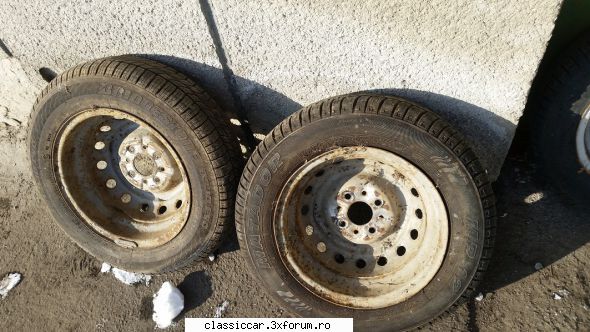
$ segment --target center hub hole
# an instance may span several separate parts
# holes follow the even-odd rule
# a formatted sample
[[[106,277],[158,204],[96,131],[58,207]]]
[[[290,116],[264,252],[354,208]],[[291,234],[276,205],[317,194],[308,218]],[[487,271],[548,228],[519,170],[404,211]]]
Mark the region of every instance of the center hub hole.
[[[367,203],[363,202],[355,202],[350,206],[348,210],[347,215],[351,222],[357,225],[364,225],[368,223],[372,219],[373,213],[371,207]]]

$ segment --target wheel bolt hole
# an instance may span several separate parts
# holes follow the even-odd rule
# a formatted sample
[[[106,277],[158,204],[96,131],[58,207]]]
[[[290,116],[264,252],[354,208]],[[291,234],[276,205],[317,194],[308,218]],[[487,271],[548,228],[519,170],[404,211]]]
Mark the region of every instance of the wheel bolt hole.
[[[419,193],[418,192],[415,188],[411,188],[411,191],[412,195],[416,196],[414,197],[419,197]]]
[[[102,160],[100,161],[98,161],[96,165],[99,170],[103,170],[106,169],[107,165],[107,162]]]
[[[376,231],[377,230],[373,227],[371,227],[368,229],[369,233],[375,233]]]
[[[182,205],[182,200],[178,200],[175,205],[178,210]]]
[[[414,240],[416,240],[418,237],[418,231],[415,229],[414,229],[410,231],[410,237]]]
[[[366,266],[366,262],[362,259],[358,259],[356,262],[356,264],[357,268],[361,269],[365,267]]]
[[[386,257],[385,257],[382,256],[377,259],[377,263],[379,266],[383,266],[387,264],[387,260],[388,261]]]
[[[377,201],[376,199],[374,203],[376,206],[380,206],[384,203],[382,201],[378,199]]]
[[[334,260],[339,264],[345,263],[344,262],[345,260],[343,255],[339,254],[337,254],[334,256]]]
[[[352,194],[350,193],[345,193],[344,196],[345,199],[348,200],[352,199]]]
[[[309,194],[311,193],[313,188],[311,187],[313,186],[309,186],[304,190],[304,194],[308,195]]]
[[[353,232],[354,234],[358,234],[360,232],[358,230],[354,230]]]
[[[367,194],[367,192],[366,191],[362,191],[361,195],[362,194],[364,196],[368,195]]]
[[[403,246],[399,246],[396,251],[398,256],[403,256],[406,252],[406,248]]]
[[[373,215],[372,209],[367,203],[363,202],[356,202],[351,204],[348,210],[347,215],[351,222],[357,225],[364,225],[368,223],[372,219]]]
[[[344,221],[340,221],[339,224],[340,227],[342,228],[346,227],[346,222]]]
[[[301,214],[305,216],[306,215],[308,214],[309,210],[309,206],[305,205],[301,208]]]
[[[146,212],[149,210],[149,205],[147,204],[142,204],[140,208],[140,211],[145,213]]]
[[[160,206],[158,209],[158,214],[162,215],[163,214],[167,211],[167,207],[165,206]]]
[[[163,167],[159,167],[158,169],[160,172],[164,172],[165,170],[165,168]]]
[[[423,217],[423,213],[421,209],[416,209],[415,212],[416,216],[420,219],[424,218]]]
[[[108,189],[112,189],[116,187],[116,180],[112,179],[108,179],[105,184]]]

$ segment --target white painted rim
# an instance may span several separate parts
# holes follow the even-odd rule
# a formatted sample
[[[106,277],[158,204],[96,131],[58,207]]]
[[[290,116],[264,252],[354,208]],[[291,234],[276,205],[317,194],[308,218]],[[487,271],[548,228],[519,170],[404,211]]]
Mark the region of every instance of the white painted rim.
[[[170,145],[154,128],[137,118],[119,110],[103,108],[82,111],[69,119],[56,138],[57,145],[54,157],[55,169],[64,197],[76,212],[89,227],[98,234],[125,248],[152,248],[166,244],[179,234],[188,219],[191,199],[189,182],[184,167],[178,155]]]
[[[422,171],[404,159],[392,153],[380,149],[365,147],[348,147],[334,149],[311,160],[294,173],[284,186],[277,203],[273,219],[276,244],[284,265],[301,285],[317,296],[338,305],[354,308],[373,309],[387,307],[407,300],[428,285],[442,265],[447,249],[449,225],[445,204],[434,184]]]

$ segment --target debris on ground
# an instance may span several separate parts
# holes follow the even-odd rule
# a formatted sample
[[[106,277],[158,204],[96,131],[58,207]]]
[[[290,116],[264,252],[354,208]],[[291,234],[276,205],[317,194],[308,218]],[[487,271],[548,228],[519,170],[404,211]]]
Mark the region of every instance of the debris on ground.
[[[228,301],[224,301],[221,305],[216,308],[216,312],[215,313],[214,318],[221,318],[229,306],[229,302]]]
[[[570,295],[570,292],[565,289],[561,289],[554,293],[557,294],[561,297],[564,298]]]
[[[542,269],[543,267],[543,266],[540,262],[536,262],[534,266],[535,270],[537,270],[537,271]]]
[[[18,285],[22,278],[22,274],[14,272],[16,273],[10,273],[5,276],[1,281],[0,279],[0,297],[3,299],[7,296],[8,292],[13,289],[16,285]]]
[[[475,298],[476,301],[480,302],[484,299],[484,295],[480,292]]]
[[[103,263],[101,267],[101,273],[106,273],[111,272],[115,278],[124,283],[128,285],[133,285],[139,283],[145,283],[147,286],[151,280],[151,275],[146,275],[146,274],[130,272],[113,267],[107,263]]]
[[[561,300],[562,298],[559,294],[555,293],[553,293],[553,299],[556,300]]]
[[[154,295],[153,304],[154,312],[152,318],[158,328],[162,329],[166,328],[172,324],[172,320],[184,309],[184,296],[179,289],[167,281],[163,283],[159,291]]]
[[[211,253],[208,257],[208,258],[212,263],[216,258],[215,254]]]
[[[501,218],[505,218],[507,215],[508,217],[508,213],[504,213],[499,217]]]
[[[107,263],[103,263],[101,267],[101,268],[100,272],[103,273],[108,273],[111,269],[111,265]]]

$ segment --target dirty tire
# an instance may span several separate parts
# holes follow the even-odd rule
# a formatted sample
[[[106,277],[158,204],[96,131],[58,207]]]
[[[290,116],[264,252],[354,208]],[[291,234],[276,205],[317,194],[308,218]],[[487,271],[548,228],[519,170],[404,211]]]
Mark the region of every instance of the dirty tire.
[[[225,228],[231,224],[233,218],[237,173],[240,168],[240,154],[237,142],[230,134],[217,105],[202,89],[185,76],[158,62],[131,55],[105,58],[78,65],[53,79],[38,97],[31,116],[29,142],[31,164],[36,183],[57,223],[79,246],[100,260],[126,270],[153,273],[175,270],[207,255],[216,247]],[[144,248],[122,241],[118,243],[102,235],[85,220],[64,189],[65,178],[60,178],[57,163],[61,132],[68,122],[85,112],[89,114],[103,108],[108,108],[144,123],[163,139],[184,168],[183,183],[187,184],[186,192],[191,198],[185,209],[184,202],[176,202],[186,211],[182,226],[176,228],[172,238],[156,245]],[[87,151],[72,151],[72,164],[95,152],[92,148]],[[103,184],[87,183],[88,190],[106,190]],[[144,168],[155,174],[154,160],[144,161]],[[119,209],[118,205],[106,203],[105,213]],[[166,207],[156,212],[150,211],[150,215],[165,214]],[[112,172],[124,172],[115,165]],[[168,206],[168,212],[173,213],[174,206]],[[128,203],[131,198],[120,198]],[[69,162],[62,163],[67,170]],[[115,116],[112,121],[121,120]],[[164,166],[157,169],[163,172]]]
[[[554,69],[548,76],[543,78],[544,87],[534,102],[534,109],[530,128],[533,153],[538,164],[540,173],[562,192],[575,199],[582,205],[587,204],[590,193],[590,166],[585,171],[576,151],[576,136],[582,114],[590,108],[590,31],[583,37],[575,42],[554,65]]]
[[[367,94],[354,94],[327,99],[308,106],[292,115],[275,128],[259,145],[247,164],[241,179],[236,202],[236,226],[241,249],[246,258],[251,271],[261,282],[274,299],[290,312],[303,317],[354,317],[355,329],[362,331],[389,331],[409,329],[426,323],[470,297],[481,280],[490,260],[495,232],[495,199],[485,171],[475,155],[459,134],[437,115],[423,107],[399,98]],[[448,217],[448,242],[440,267],[426,286],[412,296],[396,304],[372,308],[354,308],[357,304],[353,301],[346,305],[339,304],[336,297],[329,300],[314,292],[291,272],[279,249],[283,244],[275,239],[282,230],[274,228],[279,221],[275,216],[283,194],[289,187],[290,178],[319,156],[341,149],[351,149],[382,151],[400,157],[424,173],[437,186],[434,190],[442,198]],[[299,234],[286,235],[296,244]],[[376,265],[365,261],[358,269]],[[317,250],[328,253],[330,249],[323,245]],[[327,176],[323,171],[314,176]],[[316,189],[306,188],[305,194]],[[339,160],[330,165],[339,164]]]

